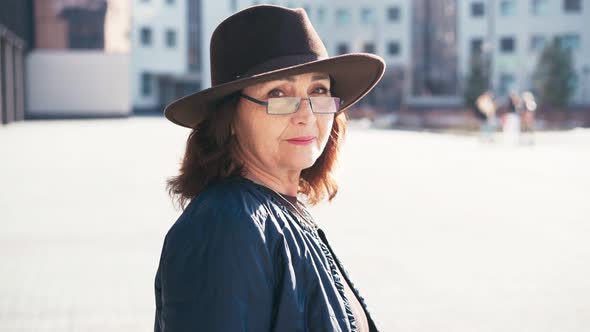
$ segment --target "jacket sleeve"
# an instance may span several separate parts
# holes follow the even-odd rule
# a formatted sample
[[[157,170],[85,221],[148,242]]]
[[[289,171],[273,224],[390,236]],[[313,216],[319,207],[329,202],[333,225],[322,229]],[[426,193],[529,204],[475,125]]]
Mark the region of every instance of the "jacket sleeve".
[[[161,289],[161,305],[156,330],[164,332],[199,331],[269,331],[273,313],[273,292],[274,286],[272,256],[265,241],[264,233],[260,226],[244,213],[233,213],[220,209],[220,211],[211,210],[195,214],[176,224],[169,232],[166,237],[160,261],[159,274]]]

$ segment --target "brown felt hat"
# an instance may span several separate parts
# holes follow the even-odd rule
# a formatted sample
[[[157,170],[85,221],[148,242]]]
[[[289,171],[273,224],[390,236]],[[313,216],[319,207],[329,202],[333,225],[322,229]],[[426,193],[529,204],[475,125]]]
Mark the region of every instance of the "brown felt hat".
[[[267,5],[258,5],[243,10],[229,17],[219,24],[213,33],[210,46],[211,76],[212,87],[175,100],[165,108],[164,114],[170,121],[185,127],[193,128],[206,117],[209,112],[214,112],[220,101],[250,85],[294,75],[312,72],[320,72],[328,74],[333,79],[332,94],[344,100],[340,110],[345,110],[363,97],[376,85],[383,75],[385,64],[382,58],[374,54],[362,53],[353,53],[330,57],[322,41],[312,25],[305,11],[300,8],[296,9]]]

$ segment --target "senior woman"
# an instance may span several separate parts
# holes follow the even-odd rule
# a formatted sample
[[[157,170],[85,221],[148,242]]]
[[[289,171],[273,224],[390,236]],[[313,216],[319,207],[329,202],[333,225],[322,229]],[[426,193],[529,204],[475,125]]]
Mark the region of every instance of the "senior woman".
[[[371,90],[382,77],[385,66],[381,57],[362,53],[328,57],[326,49],[303,10],[275,6],[261,5],[248,8],[229,17],[216,28],[211,39],[211,69],[212,87],[172,102],[165,110],[166,117],[173,122],[191,129],[179,175],[168,180],[169,190],[184,209],[165,237],[155,282],[156,306],[155,331],[378,331],[364,301],[330,246],[325,235],[299,197],[311,205],[335,197],[338,187],[332,175],[345,129],[345,110]]]

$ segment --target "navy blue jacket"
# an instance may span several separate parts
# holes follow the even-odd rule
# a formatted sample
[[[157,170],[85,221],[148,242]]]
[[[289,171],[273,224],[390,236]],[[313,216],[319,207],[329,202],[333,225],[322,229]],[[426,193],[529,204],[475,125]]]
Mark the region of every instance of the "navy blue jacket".
[[[205,331],[209,332],[248,331],[256,332],[271,331],[287,332],[304,331],[357,331],[354,317],[344,293],[343,281],[335,267],[337,263],[365,311],[371,331],[378,331],[364,301],[349,279],[348,274],[334,254],[322,230],[315,231],[299,222],[294,214],[282,204],[269,189],[242,177],[234,177],[212,186],[192,200],[166,235],[155,280],[156,311],[154,331],[161,332]]]

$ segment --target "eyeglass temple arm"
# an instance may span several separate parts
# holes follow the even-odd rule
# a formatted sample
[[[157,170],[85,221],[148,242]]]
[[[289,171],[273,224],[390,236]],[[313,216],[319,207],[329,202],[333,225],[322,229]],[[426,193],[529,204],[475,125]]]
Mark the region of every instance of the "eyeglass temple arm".
[[[240,94],[240,96],[248,100],[258,104],[261,105],[267,106],[268,104],[268,102],[261,101],[257,99],[256,99],[244,94]]]

